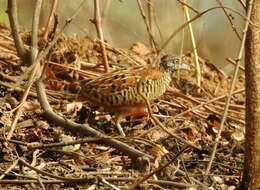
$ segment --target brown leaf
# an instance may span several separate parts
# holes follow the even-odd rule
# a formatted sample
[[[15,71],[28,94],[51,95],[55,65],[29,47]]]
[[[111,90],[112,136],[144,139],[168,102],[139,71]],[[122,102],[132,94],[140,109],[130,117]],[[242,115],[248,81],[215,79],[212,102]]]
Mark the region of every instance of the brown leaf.
[[[130,49],[136,53],[137,54],[142,56],[146,55],[150,53],[150,50],[143,44],[139,42],[135,43],[134,43]]]

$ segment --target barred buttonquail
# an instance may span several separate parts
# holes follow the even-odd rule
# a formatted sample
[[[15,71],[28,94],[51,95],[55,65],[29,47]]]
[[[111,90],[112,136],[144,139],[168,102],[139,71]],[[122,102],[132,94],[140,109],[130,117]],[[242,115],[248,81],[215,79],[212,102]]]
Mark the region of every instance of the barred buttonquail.
[[[138,116],[146,114],[146,105],[144,100],[138,92],[138,86],[142,93],[146,96],[149,101],[153,101],[162,95],[166,91],[167,87],[171,81],[173,72],[179,69],[184,69],[188,70],[189,68],[186,64],[182,63],[180,59],[176,57],[167,55],[161,58],[161,60],[157,67],[151,68],[146,67],[142,66],[137,66],[113,71],[102,75],[97,78],[90,80],[85,83],[81,84],[81,90],[79,96],[97,105],[104,107],[108,111],[115,112],[117,120],[116,123],[118,129],[121,135],[125,136],[124,132],[121,127],[119,122],[119,118],[131,115],[132,116]],[[139,84],[140,79],[141,83]]]

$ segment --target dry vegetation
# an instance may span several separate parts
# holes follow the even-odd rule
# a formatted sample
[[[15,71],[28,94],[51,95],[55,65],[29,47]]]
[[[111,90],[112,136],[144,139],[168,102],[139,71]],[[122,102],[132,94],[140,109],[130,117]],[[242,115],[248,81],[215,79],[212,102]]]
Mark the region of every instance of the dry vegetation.
[[[47,189],[86,189],[94,186],[99,189],[125,188],[157,169],[160,170],[139,186],[143,189],[176,189],[187,188],[193,185],[202,188],[211,186],[217,189],[231,189],[239,184],[243,168],[244,119],[245,109],[244,74],[242,73],[237,82],[228,115],[212,168],[208,178],[203,178],[212,150],[212,146],[219,128],[219,119],[222,115],[225,103],[225,96],[229,89],[231,79],[205,59],[200,57],[202,77],[201,93],[197,92],[198,88],[195,83],[195,71],[190,52],[184,56],[184,60],[192,69],[181,73],[179,80],[176,75],[168,91],[159,99],[151,104],[153,112],[170,131],[202,148],[200,151],[190,147],[173,160],[183,147],[183,143],[173,138],[169,134],[162,130],[147,116],[139,118],[126,118],[122,124],[127,134],[127,138],[120,138],[113,122],[113,114],[104,112],[87,102],[77,102],[75,94],[71,92],[71,86],[78,85],[78,81],[99,76],[103,71],[101,51],[99,45],[88,37],[81,39],[62,36],[53,48],[47,59],[50,62],[46,72],[47,78],[45,82],[49,101],[54,111],[67,119],[77,122],[85,122],[97,130],[123,142],[153,157],[145,171],[138,169],[130,157],[115,148],[104,144],[95,139],[83,142],[76,141],[87,137],[77,133],[73,133],[51,122],[47,122],[41,114],[42,110],[37,98],[35,85],[31,90],[11,140],[6,142],[6,137],[13,119],[15,111],[20,102],[27,79],[23,80],[19,86],[10,91],[29,66],[21,62],[16,52],[9,28],[1,24],[0,45],[0,101],[1,105],[0,110],[0,151],[0,167],[1,175],[9,169],[12,170],[1,177],[0,184],[10,179],[9,183],[0,187],[14,189],[20,188],[27,189],[38,189],[39,185],[34,181],[39,181]],[[108,61],[112,69],[138,64],[146,64],[147,60],[154,57],[146,47],[139,43],[128,49],[108,48]],[[23,173],[15,162],[20,157],[34,168],[30,168],[24,163],[19,162],[23,166]],[[28,48],[30,43],[30,33],[23,32],[22,37]],[[163,169],[158,169],[169,162],[173,162],[169,166]],[[39,47],[44,47],[44,42],[39,42]],[[72,145],[62,145],[72,141]],[[75,180],[85,178],[79,183]],[[41,171],[36,172],[36,168]]]

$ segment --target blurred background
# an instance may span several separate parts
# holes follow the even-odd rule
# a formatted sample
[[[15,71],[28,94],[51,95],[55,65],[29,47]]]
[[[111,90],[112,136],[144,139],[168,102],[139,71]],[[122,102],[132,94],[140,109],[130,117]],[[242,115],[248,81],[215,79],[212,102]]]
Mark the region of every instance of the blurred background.
[[[232,73],[234,66],[224,60],[230,58],[236,59],[240,45],[240,41],[233,30],[227,18],[222,9],[215,9],[208,12],[194,22],[192,22],[193,29],[197,45],[199,56],[206,59],[229,74]],[[103,18],[103,25],[104,37],[107,42],[114,47],[129,48],[133,43],[140,42],[150,47],[149,40],[145,25],[140,13],[137,2],[133,0],[100,0],[101,11]],[[164,0],[158,1],[153,0],[154,20],[154,32],[156,41],[160,47],[167,38],[185,22],[182,6],[177,0]],[[76,35],[83,37],[87,35],[95,39],[96,35],[95,27],[90,21],[93,17],[93,1],[86,0],[79,13],[66,30],[66,36]],[[20,25],[27,30],[31,30],[31,23],[35,0],[18,0],[18,13]],[[58,2],[57,12],[59,20],[59,26],[62,26],[68,18],[72,16],[81,4],[82,0],[62,0]],[[164,51],[173,54],[179,54],[180,50],[183,32],[184,32],[184,46],[183,53],[193,50],[192,49],[188,32],[188,27],[175,36]],[[205,1],[195,0],[187,0],[187,4],[200,12],[204,11],[212,7],[220,6],[216,0]],[[51,7],[52,0],[44,0],[43,2],[40,26],[45,27]],[[230,15],[235,26],[241,37],[244,24],[244,19],[236,13],[226,10]],[[245,11],[241,4],[236,0],[222,0],[224,6],[229,7],[245,15]],[[6,13],[7,5],[7,0],[0,0],[0,22],[8,24],[8,17]],[[147,14],[147,1],[141,1]],[[197,14],[190,10],[191,19]]]

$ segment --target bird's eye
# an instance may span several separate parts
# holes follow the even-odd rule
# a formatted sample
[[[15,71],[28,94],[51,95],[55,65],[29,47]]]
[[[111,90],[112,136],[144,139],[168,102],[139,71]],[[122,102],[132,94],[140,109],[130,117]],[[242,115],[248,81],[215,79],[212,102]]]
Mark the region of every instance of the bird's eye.
[[[174,63],[175,61],[175,64],[177,64],[181,61],[179,59],[175,59]]]

